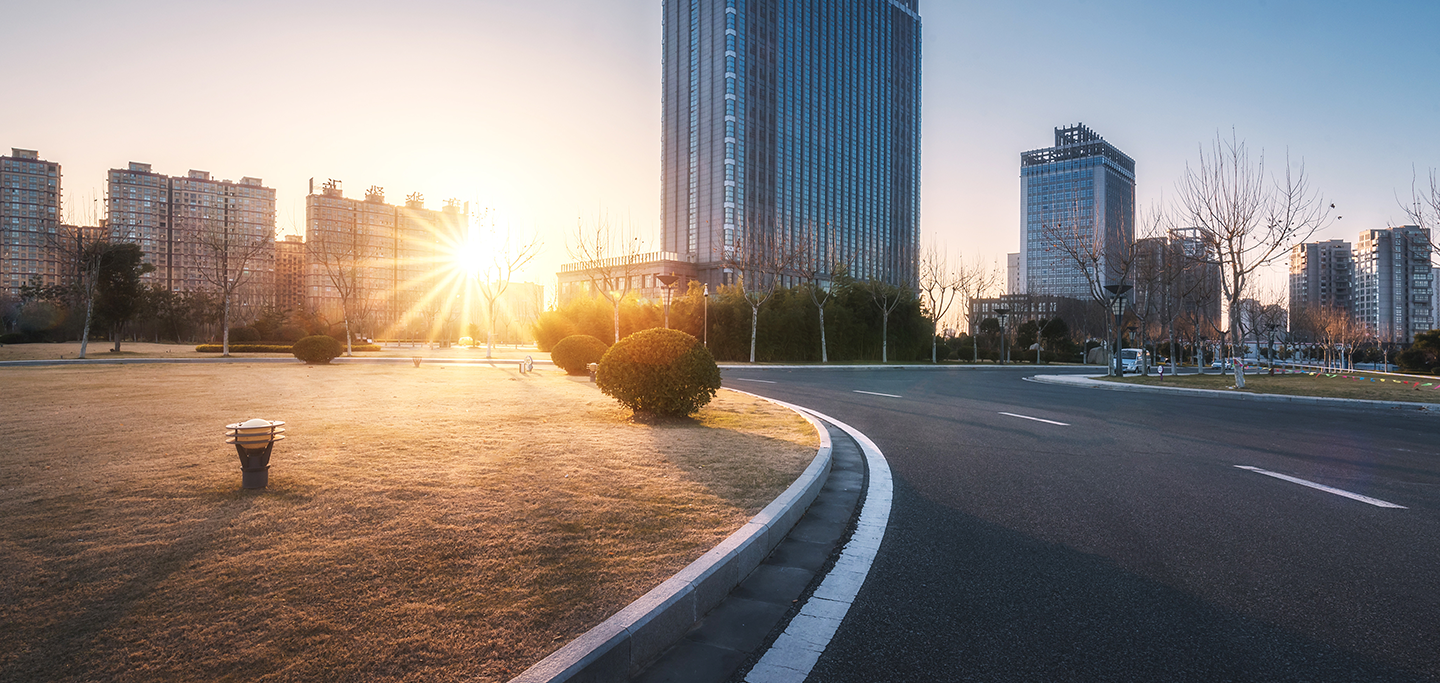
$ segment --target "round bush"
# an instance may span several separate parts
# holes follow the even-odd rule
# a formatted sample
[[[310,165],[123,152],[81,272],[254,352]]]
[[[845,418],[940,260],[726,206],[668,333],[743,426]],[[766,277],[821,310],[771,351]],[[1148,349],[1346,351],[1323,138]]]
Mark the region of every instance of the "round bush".
[[[473,337],[467,336],[463,336],[458,339],[457,345],[461,347],[471,347],[475,346],[475,341]]]
[[[648,329],[628,336],[609,349],[601,360],[596,381],[602,392],[611,396],[638,415],[648,414],[681,417],[691,415],[712,400],[721,385],[720,373],[711,353],[694,337],[678,330]]]
[[[253,327],[245,326],[240,327],[232,327],[229,331],[229,341],[232,343],[250,343],[262,341],[262,336],[260,332]]]
[[[606,353],[607,345],[595,337],[587,335],[571,335],[557,342],[551,352],[551,357],[555,365],[563,369],[570,375],[583,375],[588,373],[587,365],[591,363],[598,363]]]
[[[338,341],[331,337],[322,335],[306,336],[295,342],[292,348],[293,355],[298,359],[310,364],[326,364],[343,353],[343,347]]]

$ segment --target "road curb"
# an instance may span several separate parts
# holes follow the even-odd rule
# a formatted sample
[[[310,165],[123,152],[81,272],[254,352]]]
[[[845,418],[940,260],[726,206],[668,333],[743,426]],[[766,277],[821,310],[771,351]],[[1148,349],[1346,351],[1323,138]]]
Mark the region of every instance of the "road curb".
[[[0,367],[19,367],[89,365],[159,364],[171,363],[186,364],[221,363],[244,363],[295,364],[303,362],[295,358],[253,357],[232,357],[206,358],[165,358],[161,357],[139,358],[36,359],[0,361]],[[462,365],[519,365],[522,359],[475,359],[453,358],[421,358],[427,364]],[[368,363],[413,363],[413,357],[337,357],[331,361],[335,364]],[[553,361],[540,359],[531,361],[538,366],[553,366]]]
[[[721,369],[740,370],[897,370],[920,370],[924,371],[951,370],[1034,370],[1036,366],[1015,364],[997,365],[934,365],[930,364],[914,365],[879,364],[867,365],[786,365],[778,364],[720,363],[716,365]],[[1067,367],[1084,368],[1080,365],[1055,367]]]
[[[1041,383],[1095,389],[1143,393],[1164,393],[1208,397],[1220,397],[1237,400],[1319,405],[1338,407],[1350,406],[1380,409],[1411,409],[1429,414],[1440,415],[1440,404],[1430,403],[1386,401],[1357,399],[1234,392],[1221,390],[1124,384],[1098,380],[1083,375],[1037,375],[1029,379]]]
[[[791,486],[743,526],[710,551],[608,619],[510,680],[510,683],[558,683],[564,681],[624,681],[679,640],[699,619],[718,605],[785,538],[823,488],[832,466],[832,443],[827,429],[814,416],[795,410],[816,429],[821,441],[816,457]],[[793,410],[782,402],[758,397]]]

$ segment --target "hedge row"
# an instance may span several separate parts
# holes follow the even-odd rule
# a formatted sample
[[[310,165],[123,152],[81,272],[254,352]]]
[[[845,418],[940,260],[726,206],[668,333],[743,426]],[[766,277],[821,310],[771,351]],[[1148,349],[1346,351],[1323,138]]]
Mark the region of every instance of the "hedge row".
[[[242,344],[231,344],[229,350],[233,353],[291,353],[293,346],[289,344],[267,344],[246,343]],[[209,353],[219,353],[223,350],[221,344],[201,344],[196,347],[196,352]],[[353,350],[358,352],[363,351],[372,352],[381,350],[380,345],[358,344],[353,346]]]

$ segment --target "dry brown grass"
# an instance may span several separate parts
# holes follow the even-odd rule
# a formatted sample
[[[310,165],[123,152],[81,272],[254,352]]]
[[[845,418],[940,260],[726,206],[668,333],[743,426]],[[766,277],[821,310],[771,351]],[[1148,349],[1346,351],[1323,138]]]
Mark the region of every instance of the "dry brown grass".
[[[524,376],[498,369],[430,366],[254,366],[225,364],[4,369],[0,421],[0,574],[0,680],[504,680],[580,634],[708,550],[781,492],[815,455],[815,431],[793,413],[726,391],[691,424],[638,425],[590,384],[547,371]],[[222,440],[223,424],[252,417],[287,420],[290,438],[275,447],[268,492],[241,492],[237,456]]]
[[[1234,389],[1234,377],[1214,374],[1171,376],[1162,379],[1157,376],[1128,376],[1124,378],[1101,378],[1110,381],[1149,385],[1239,391],[1243,392],[1407,402],[1440,403],[1440,378],[1404,377],[1371,373],[1347,373],[1343,377],[1313,376],[1297,374],[1245,375],[1246,388],[1242,390]],[[1399,383],[1396,379],[1418,383],[1422,386]],[[1351,376],[1365,379],[1344,379]]]
[[[194,344],[181,344],[142,342],[124,342],[120,352],[111,352],[112,343],[104,341],[91,341],[87,349],[87,359],[139,358],[217,358],[221,354],[196,352]],[[484,360],[486,351],[484,347],[459,347],[437,348],[402,346],[388,346],[377,352],[356,352],[358,357],[374,358],[379,357],[409,358],[417,356],[438,359]],[[0,361],[70,359],[78,358],[80,342],[9,344],[0,346]],[[536,360],[549,360],[549,354],[536,351],[533,347],[522,348],[496,346],[492,357],[499,359],[519,359],[529,356]],[[275,357],[294,358],[290,353],[236,353],[236,357]]]

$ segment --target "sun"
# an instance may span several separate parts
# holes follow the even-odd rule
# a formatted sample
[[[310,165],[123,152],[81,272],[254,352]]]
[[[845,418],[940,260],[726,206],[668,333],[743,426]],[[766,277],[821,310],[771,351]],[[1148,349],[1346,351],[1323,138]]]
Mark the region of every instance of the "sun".
[[[466,241],[458,246],[455,255],[455,260],[457,267],[471,274],[484,270],[487,264],[487,254],[481,242],[472,234]]]

